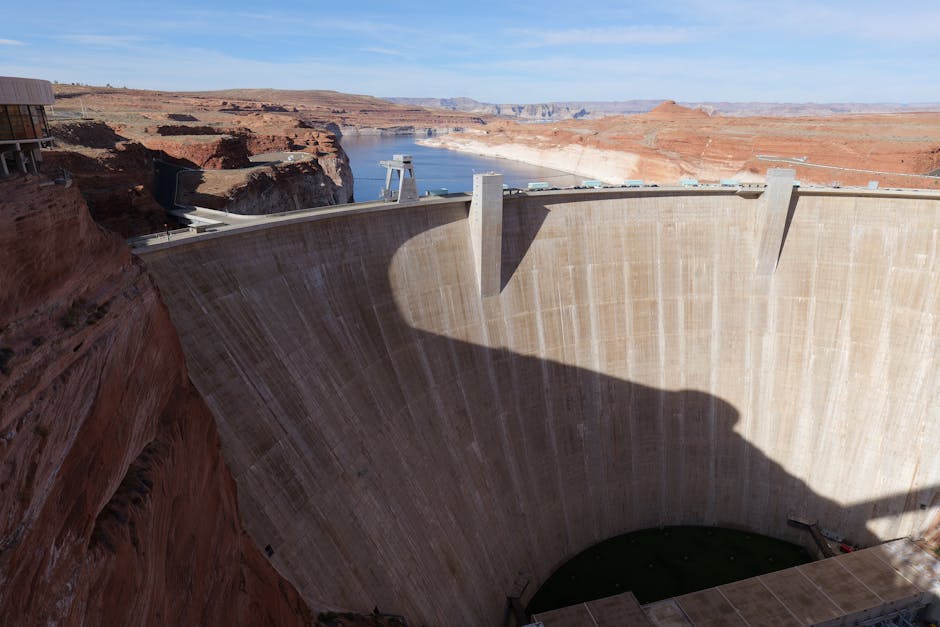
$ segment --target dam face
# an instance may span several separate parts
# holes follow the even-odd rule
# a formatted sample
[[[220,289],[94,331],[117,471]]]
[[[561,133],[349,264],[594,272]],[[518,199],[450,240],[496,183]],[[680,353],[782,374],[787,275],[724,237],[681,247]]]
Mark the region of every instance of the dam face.
[[[241,517],[258,545],[273,548],[272,561],[316,608],[372,609],[404,614],[413,624],[500,625],[508,595],[526,583],[523,604],[565,560],[596,543],[629,531],[666,525],[716,525],[741,528],[806,545],[808,538],[786,524],[795,515],[861,543],[935,532],[940,476],[940,387],[938,379],[940,200],[863,195],[797,195],[776,270],[766,276],[756,271],[763,229],[757,201],[730,194],[570,193],[505,198],[502,233],[502,287],[495,296],[480,298],[464,201],[442,201],[239,231],[142,254],[180,333],[192,379],[218,420],[224,455],[238,483]]]

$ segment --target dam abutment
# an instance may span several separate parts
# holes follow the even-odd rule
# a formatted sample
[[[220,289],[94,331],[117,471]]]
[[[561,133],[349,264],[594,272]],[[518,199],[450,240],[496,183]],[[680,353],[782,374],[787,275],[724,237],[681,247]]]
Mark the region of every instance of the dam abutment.
[[[482,299],[465,199],[359,212],[353,211],[198,237],[139,253],[158,284],[181,337],[191,377],[218,420],[225,455],[238,484],[241,515],[256,543],[274,547],[273,561],[314,607],[387,608],[422,623],[496,624],[520,571],[530,575],[529,595],[568,557],[602,540],[636,529],[683,524],[734,526],[805,544],[806,533],[787,526],[788,515],[811,519],[860,543],[929,534],[938,511],[940,404],[937,375],[940,198],[910,195],[792,192],[774,253],[773,282],[760,275],[765,247],[756,201],[725,190],[595,191],[507,196],[503,201],[498,292]]]

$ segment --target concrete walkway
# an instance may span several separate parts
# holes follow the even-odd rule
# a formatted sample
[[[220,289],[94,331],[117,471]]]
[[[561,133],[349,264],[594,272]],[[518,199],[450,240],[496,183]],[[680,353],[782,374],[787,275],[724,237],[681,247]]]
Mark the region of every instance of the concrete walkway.
[[[719,625],[763,626],[844,625],[866,623],[907,610],[912,613],[937,600],[940,593],[940,561],[909,540],[903,539],[855,552],[649,604],[640,608],[630,592],[540,614],[535,618],[546,627],[645,625],[656,627],[687,627]]]

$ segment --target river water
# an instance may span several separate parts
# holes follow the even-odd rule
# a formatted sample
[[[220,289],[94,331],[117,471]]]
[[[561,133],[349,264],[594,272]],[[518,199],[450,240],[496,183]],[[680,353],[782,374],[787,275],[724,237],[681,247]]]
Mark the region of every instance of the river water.
[[[559,187],[579,185],[583,177],[552,169],[504,159],[485,157],[437,148],[426,147],[416,144],[414,136],[350,136],[341,138],[342,146],[349,157],[354,177],[354,192],[356,201],[361,202],[379,198],[379,191],[384,185],[386,170],[379,165],[379,161],[391,159],[393,154],[410,154],[413,158],[414,169],[419,195],[424,195],[426,191],[445,188],[451,193],[472,190],[472,178],[474,173],[493,171],[504,174],[504,183],[512,187],[525,187],[528,182],[543,181]]]

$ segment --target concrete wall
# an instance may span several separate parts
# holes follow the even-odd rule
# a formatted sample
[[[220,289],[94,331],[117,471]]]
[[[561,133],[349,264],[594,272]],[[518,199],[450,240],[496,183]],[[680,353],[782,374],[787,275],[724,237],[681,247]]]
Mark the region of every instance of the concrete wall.
[[[568,557],[603,539],[626,531],[664,524],[729,524],[800,542],[800,532],[785,526],[788,513],[810,518],[861,543],[921,533],[937,509],[940,478],[940,386],[938,382],[940,200],[799,195],[775,273],[757,277],[758,200],[690,192],[673,195],[564,194],[507,199],[503,219],[503,289],[497,297],[479,298],[465,202],[341,217],[218,237],[145,254],[183,340],[191,376],[218,419],[225,455],[238,481],[241,515],[257,543],[274,547],[273,561],[314,605],[401,612],[415,624],[497,625],[520,570],[531,578],[527,597]]]

